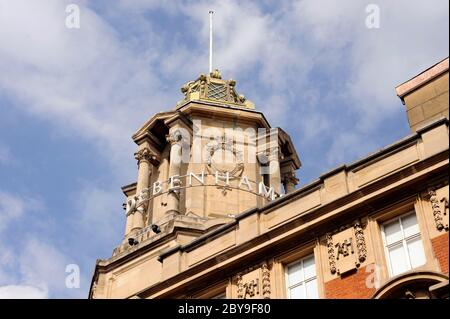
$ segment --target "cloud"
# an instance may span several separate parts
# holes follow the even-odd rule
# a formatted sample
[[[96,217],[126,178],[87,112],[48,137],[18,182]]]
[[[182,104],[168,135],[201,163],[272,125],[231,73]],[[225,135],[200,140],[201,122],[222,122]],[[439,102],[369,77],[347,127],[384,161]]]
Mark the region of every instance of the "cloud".
[[[421,1],[378,1],[381,17],[380,29],[368,29],[365,24],[367,3],[356,0],[341,2],[324,0],[320,1],[289,1],[266,9],[260,2],[216,1],[178,2],[168,5],[164,2],[144,1],[137,8],[135,3],[122,3],[122,8],[141,14],[161,11],[187,19],[185,35],[192,35],[194,43],[189,46],[182,38],[176,45],[169,44],[167,58],[161,56],[162,66],[168,73],[181,72],[191,77],[207,66],[208,17],[207,12],[214,9],[214,65],[220,69],[225,77],[236,77],[238,81],[238,90],[256,102],[257,109],[265,112],[271,122],[299,135],[305,144],[303,148],[313,147],[316,135],[325,135],[329,140],[337,137],[333,144],[346,142],[348,124],[355,130],[354,134],[371,136],[377,133],[380,125],[394,117],[400,118],[404,110],[394,91],[395,86],[442,58],[448,54],[448,30],[444,26],[448,25],[448,3],[440,1],[425,2]],[[365,149],[364,140],[352,138],[354,149]],[[297,121],[291,121],[287,114],[298,114]],[[337,158],[327,150],[326,158]],[[317,99],[310,99],[311,92],[315,92]],[[356,157],[365,154],[361,152],[352,152]],[[342,114],[337,122],[335,114]],[[326,165],[335,165],[327,160]]]
[[[48,298],[48,292],[32,286],[20,285],[10,285],[6,286],[0,287],[0,299],[44,299]]]
[[[28,196],[0,191],[0,285],[5,285],[0,288],[0,298],[17,298],[23,293],[23,298],[42,298],[59,296],[86,297],[88,271],[84,268],[80,280],[83,285],[80,289],[68,289],[65,285],[66,272],[65,274],[66,265],[83,261],[84,256],[79,256],[76,252],[69,251],[75,247],[62,248],[63,238],[54,237],[55,230],[51,220],[50,213],[41,199]],[[17,232],[22,232],[22,228],[27,230],[23,233],[17,241]],[[42,228],[42,223],[45,223],[46,227]],[[24,222],[29,224],[24,226]],[[66,252],[70,252],[70,257]]]
[[[23,214],[24,210],[24,206],[23,199],[8,193],[0,191],[0,234],[2,229],[6,228],[11,221],[18,218]]]
[[[44,209],[45,205],[41,199],[30,196],[26,196],[14,194],[0,190],[0,235],[2,231],[8,228],[9,224],[23,216],[25,212],[32,213]]]
[[[78,2],[81,10],[81,29],[67,29],[64,24],[66,16],[65,6],[73,1],[14,1],[0,0],[0,93],[20,112],[45,121],[56,130],[58,138],[79,138],[91,145],[111,173],[105,178],[108,186],[90,177],[81,185],[66,187],[72,195],[62,213],[41,208],[30,210],[30,206],[39,207],[39,199],[29,202],[29,196],[0,190],[0,284],[9,284],[2,291],[37,291],[46,296],[86,296],[86,290],[70,291],[64,287],[65,265],[71,263],[93,266],[92,254],[112,248],[113,241],[122,236],[125,220],[121,206],[123,198],[118,186],[132,181],[136,175],[136,165],[132,155],[135,148],[129,136],[154,113],[172,108],[181,97],[179,86],[208,70],[208,10],[214,9],[214,66],[220,68],[224,77],[237,79],[237,90],[255,103],[258,110],[263,111],[274,126],[280,126],[290,133],[302,159],[304,183],[341,162],[348,162],[392,142],[394,137],[407,131],[406,120],[387,133],[387,122],[398,120],[405,110],[394,93],[394,87],[448,54],[448,1],[377,1],[381,14],[381,29],[367,29],[364,24],[367,15],[364,1],[286,1],[274,3],[255,1],[118,1]],[[23,220],[35,221],[18,249],[6,248],[2,230],[16,231]],[[0,143],[0,165],[9,165],[12,160],[11,149]],[[54,196],[42,190],[43,197],[50,199]],[[31,213],[39,211],[39,222]],[[82,269],[82,273],[88,274],[92,270]]]
[[[75,218],[72,222],[78,230],[78,235],[82,234],[87,238],[92,238],[98,244],[103,241],[111,245],[115,243],[111,241],[115,239],[120,239],[122,233],[125,227],[125,215],[122,206],[123,200],[120,190],[104,188],[92,183],[85,183],[80,191],[73,195],[74,206],[76,210]]]
[[[12,163],[12,155],[9,148],[7,146],[0,142],[0,165],[7,165],[11,163]]]
[[[207,70],[208,52],[208,10],[214,9],[214,65],[222,70],[224,77],[235,77],[238,81],[238,90],[256,103],[258,109],[265,112],[274,125],[285,127],[289,131],[311,137],[324,134],[330,138],[345,133],[346,123],[356,122],[354,129],[363,134],[373,134],[384,120],[404,112],[394,92],[394,86],[445,55],[448,32],[441,27],[449,20],[445,10],[449,4],[435,0],[432,5],[419,1],[378,2],[381,15],[381,29],[368,29],[365,25],[367,4],[359,1],[293,1],[267,7],[258,2],[219,1],[172,2],[140,1],[103,2],[103,9],[95,11],[87,5],[81,5],[81,29],[66,29],[63,23],[66,2],[48,1],[32,4],[27,1],[5,2],[7,16],[0,20],[0,35],[9,41],[0,42],[0,86],[27,107],[26,111],[49,120],[65,134],[76,134],[99,146],[99,152],[123,179],[131,175],[133,145],[129,137],[152,113],[171,107],[179,97],[176,88]],[[179,28],[157,28],[160,20],[152,19],[153,15],[160,15],[164,27],[164,20],[178,22]],[[338,123],[332,117],[343,108],[350,120]],[[299,114],[300,128],[285,115],[293,112]],[[310,100],[309,93],[317,90],[318,99]],[[320,125],[309,125],[312,120],[318,121]]]
[[[127,155],[133,151],[130,135],[152,114],[159,111],[168,99],[162,94],[159,88],[161,84],[152,69],[151,56],[133,51],[119,39],[117,32],[106,22],[87,6],[81,6],[80,29],[67,29],[64,24],[66,4],[62,1],[49,1],[33,2],[17,0],[13,2],[1,1],[0,37],[0,86],[6,94],[23,111],[47,120],[57,127],[61,133],[67,136],[79,136],[97,145],[104,150],[98,153],[106,158],[109,164],[118,165],[133,158]]]
[[[85,298],[87,294],[89,272],[80,266],[80,278],[81,286],[78,288],[72,288],[66,287],[66,278],[69,274],[66,271],[66,266],[70,264],[77,264],[76,259],[82,260],[82,258],[77,257],[76,253],[69,256],[63,253],[56,245],[47,243],[47,237],[34,234],[26,236],[20,244],[20,251],[17,246],[13,249],[7,249],[5,254],[0,260],[0,284],[5,285],[0,287],[0,298],[44,298],[53,297],[65,298],[69,297],[74,298]]]
[[[52,288],[59,291],[63,290],[65,287],[65,266],[69,263],[66,256],[65,256],[57,249],[51,245],[49,245],[36,238],[30,238],[25,244],[19,258],[20,271],[22,282],[44,289]]]

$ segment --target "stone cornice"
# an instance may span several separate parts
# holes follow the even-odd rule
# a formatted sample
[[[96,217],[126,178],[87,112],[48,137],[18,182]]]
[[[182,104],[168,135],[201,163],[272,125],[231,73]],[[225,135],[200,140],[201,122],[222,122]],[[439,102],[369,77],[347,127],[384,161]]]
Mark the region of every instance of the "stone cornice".
[[[304,222],[312,220],[323,214],[327,211],[329,212],[339,207],[343,207],[355,202],[387,184],[388,185],[392,184],[408,175],[414,174],[419,169],[419,171],[426,169],[419,166],[426,166],[430,164],[434,164],[435,159],[439,162],[448,157],[448,151],[437,155],[432,158],[426,160],[427,164],[421,162],[388,176],[383,179],[379,180],[373,184],[368,185],[336,200],[324,204],[312,210],[306,212],[298,217]],[[235,221],[224,225],[213,231],[205,234],[185,245],[175,247],[161,253],[160,257],[161,261],[165,257],[178,250],[189,251],[198,246],[206,240],[210,240],[214,237],[230,230],[234,226],[238,224],[238,221],[246,217],[251,214],[266,214],[289,203],[298,199],[302,188],[286,196],[277,199],[260,208],[251,209],[235,216]],[[314,191],[318,186],[312,187],[308,187],[307,193]],[[426,184],[423,184],[423,189],[426,189]],[[446,165],[448,167],[448,159]],[[351,206],[349,209],[353,209]]]
[[[127,185],[122,186],[121,189],[125,196],[129,196],[135,193],[137,185],[137,182],[134,182]]]
[[[162,289],[162,284],[166,287],[182,282],[187,278],[200,276],[201,272],[214,266],[218,260],[225,260],[216,271],[209,271],[208,276],[216,276],[230,272],[225,270],[225,263],[234,271],[239,271],[242,265],[255,263],[255,260],[250,260],[262,255],[266,256],[276,246],[278,251],[294,248],[302,243],[307,242],[335,228],[336,223],[350,223],[360,215],[371,213],[376,206],[408,200],[413,201],[416,195],[405,193],[403,189],[407,187],[411,192],[420,191],[426,187],[424,181],[433,179],[433,175],[439,176],[448,171],[448,162],[438,170],[430,171],[425,168],[441,160],[447,154],[440,154],[426,160],[426,164],[420,163],[416,164],[425,166],[420,169],[424,174],[404,185],[395,187],[387,197],[387,192],[383,192],[383,196],[375,196],[369,200],[364,200],[342,211],[338,214],[324,218],[327,213],[348,203],[356,202],[358,198],[362,198],[367,195],[364,191],[351,193],[345,198],[341,198],[327,205],[322,206],[298,217],[254,238],[250,241],[234,247],[223,252],[228,258],[221,258],[217,256],[205,260],[164,281],[141,291],[138,295],[149,296],[157,291],[162,291],[162,295],[157,295],[162,298],[166,289]],[[165,257],[178,251],[191,251],[206,241],[210,241],[212,236],[216,237],[233,230],[237,227],[238,219],[256,213],[260,214],[264,213],[265,207],[251,210],[240,216],[236,216],[237,221],[224,225],[219,229],[201,236],[189,244],[176,246],[164,252],[160,257]],[[410,174],[414,174],[417,168],[409,167],[395,174],[399,175],[398,180],[403,180],[407,170]],[[300,225],[311,225],[301,231],[297,231],[292,234],[286,235]],[[319,216],[325,216],[321,223],[307,224]],[[241,253],[238,263],[233,262],[233,257]],[[378,184],[390,185],[390,181],[380,180]],[[364,206],[371,207],[367,210],[363,210]],[[372,184],[364,188],[373,188]],[[258,251],[249,251],[250,247]],[[265,245],[268,240],[272,244]],[[385,179],[392,179],[392,175]],[[374,193],[373,189],[367,193]]]
[[[255,122],[265,128],[271,128],[269,123],[262,112],[254,110],[247,109],[235,108],[229,105],[220,103],[200,101],[190,101],[186,103],[179,107],[178,111],[180,111],[187,115],[188,114],[199,113],[203,113],[209,117],[211,116],[211,106],[213,109],[215,114],[221,116],[225,118],[238,118],[242,120],[244,119],[248,121]]]
[[[449,58],[447,57],[441,61],[424,71],[420,73],[411,79],[397,86],[396,89],[397,96],[403,99],[404,96],[434,79],[445,72],[448,72],[449,68]]]
[[[137,143],[146,133],[158,120],[164,120],[172,116],[175,112],[176,111],[171,111],[169,112],[160,112],[156,114],[153,116],[143,124],[141,128],[132,135],[132,139]]]

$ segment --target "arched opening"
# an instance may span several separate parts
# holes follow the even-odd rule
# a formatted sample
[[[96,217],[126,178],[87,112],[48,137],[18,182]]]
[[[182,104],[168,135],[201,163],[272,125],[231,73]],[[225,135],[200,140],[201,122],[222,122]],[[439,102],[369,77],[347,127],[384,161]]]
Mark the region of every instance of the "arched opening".
[[[430,271],[411,271],[395,277],[387,282],[375,292],[372,298],[377,299],[425,299],[448,298],[448,276],[441,273]]]

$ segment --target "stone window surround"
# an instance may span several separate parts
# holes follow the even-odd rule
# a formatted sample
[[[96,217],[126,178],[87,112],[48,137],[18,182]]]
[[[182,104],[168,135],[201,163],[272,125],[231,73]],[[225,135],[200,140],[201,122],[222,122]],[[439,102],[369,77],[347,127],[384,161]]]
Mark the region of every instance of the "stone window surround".
[[[290,288],[288,283],[287,280],[289,277],[289,270],[288,272],[289,267],[295,265],[299,263],[302,263],[302,271],[304,271],[303,260],[312,257],[314,258],[314,266],[316,273],[315,271],[315,276],[307,279],[308,280],[302,280],[301,283],[304,286],[309,279],[314,278],[315,281],[316,279],[317,290],[319,291],[317,275],[317,267],[314,253],[311,253],[288,264],[286,264],[284,268],[285,272],[286,290],[286,294],[287,298],[289,298],[288,293],[289,288]],[[309,298],[304,298],[307,299],[311,299]]]
[[[430,237],[428,231],[424,214],[421,203],[422,199],[418,196],[415,197],[385,208],[368,216],[368,224],[370,236],[371,247],[369,249],[373,249],[375,264],[381,266],[380,273],[380,284],[382,285],[396,276],[392,277],[390,276],[388,268],[388,260],[386,255],[384,242],[382,236],[382,224],[388,221],[405,215],[414,211],[416,215],[426,260],[426,263],[422,266],[415,268],[414,271],[425,270],[440,271],[438,262],[434,255]]]
[[[278,296],[283,296],[280,298],[286,299],[288,298],[287,293],[287,267],[297,261],[310,255],[314,255],[314,261],[315,261],[317,285],[319,299],[325,298],[324,283],[322,272],[323,271],[321,258],[319,240],[318,239],[306,243],[292,250],[284,252],[274,257],[273,262],[273,269],[275,276],[272,282],[276,291]]]
[[[418,234],[422,244],[422,248],[424,251],[423,243],[424,239],[422,234],[420,228],[416,212],[413,210],[410,211],[386,221],[380,225],[382,232],[383,243],[386,259],[386,264],[389,269],[390,259],[388,252],[388,245],[386,241],[385,229],[385,225],[392,223],[400,223],[401,227],[402,236],[400,240],[394,243],[391,243],[391,245],[398,245],[401,241],[402,248],[405,249],[405,243],[408,237],[404,238],[403,226],[404,228],[402,219],[415,214],[417,223],[419,230]],[[411,270],[414,270],[423,266],[416,267],[412,267],[411,262],[411,258],[408,251],[408,258],[404,257],[409,260],[408,261],[410,267],[412,268],[396,275],[389,274],[391,278],[399,275]],[[409,236],[409,240],[412,237],[417,237],[417,233]],[[425,256],[425,250],[424,253]]]

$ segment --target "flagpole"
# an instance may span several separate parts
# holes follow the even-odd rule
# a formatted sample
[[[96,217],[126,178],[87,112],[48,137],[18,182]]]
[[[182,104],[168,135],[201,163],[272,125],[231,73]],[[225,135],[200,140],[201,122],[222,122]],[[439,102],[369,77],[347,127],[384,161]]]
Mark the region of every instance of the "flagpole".
[[[210,40],[209,45],[209,73],[213,72],[212,71],[212,62],[213,36],[213,29],[212,25],[213,15],[214,12],[210,10],[209,13],[209,23],[210,21],[209,30],[209,36]]]

